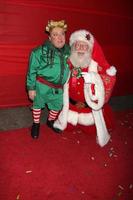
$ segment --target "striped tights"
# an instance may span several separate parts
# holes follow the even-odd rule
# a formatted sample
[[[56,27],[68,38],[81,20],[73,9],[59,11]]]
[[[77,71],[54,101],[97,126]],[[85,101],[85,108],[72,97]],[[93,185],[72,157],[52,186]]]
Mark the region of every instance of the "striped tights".
[[[41,109],[33,109],[32,112],[33,119],[34,123],[40,123],[41,111]],[[57,118],[59,111],[50,110],[49,112],[48,119],[49,121],[54,120]]]

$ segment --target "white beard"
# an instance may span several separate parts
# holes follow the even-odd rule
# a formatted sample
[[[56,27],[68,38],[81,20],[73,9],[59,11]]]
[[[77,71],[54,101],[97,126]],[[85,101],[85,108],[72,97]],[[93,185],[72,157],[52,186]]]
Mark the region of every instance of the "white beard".
[[[89,55],[89,52],[86,52],[82,54],[83,53],[79,53],[73,50],[71,51],[70,60],[74,67],[79,67],[84,68],[89,66],[91,59],[91,55]]]

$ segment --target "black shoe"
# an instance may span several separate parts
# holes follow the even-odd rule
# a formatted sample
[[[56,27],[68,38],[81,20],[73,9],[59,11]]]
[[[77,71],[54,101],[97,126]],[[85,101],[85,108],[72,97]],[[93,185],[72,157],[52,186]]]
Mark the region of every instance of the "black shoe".
[[[31,130],[31,136],[33,139],[37,139],[39,137],[40,123],[33,123]]]
[[[54,124],[54,120],[47,120],[47,126],[53,130],[55,130],[53,131],[59,134],[61,134],[62,130],[59,129],[54,127],[53,124]]]

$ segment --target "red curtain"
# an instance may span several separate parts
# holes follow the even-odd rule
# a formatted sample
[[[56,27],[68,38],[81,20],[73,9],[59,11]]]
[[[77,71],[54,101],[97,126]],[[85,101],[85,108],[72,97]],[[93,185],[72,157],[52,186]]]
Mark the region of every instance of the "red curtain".
[[[14,0],[10,1],[2,0],[0,2],[0,107],[6,107],[26,105],[30,103],[27,96],[25,85],[26,74],[28,66],[28,60],[30,51],[36,46],[41,44],[48,36],[44,33],[45,26],[50,18],[57,20],[62,19],[66,19],[68,25],[67,42],[71,32],[72,32],[78,29],[86,29],[92,32],[101,45],[103,49],[107,59],[111,65],[115,65],[118,70],[117,82],[113,94],[118,96],[132,94],[133,90],[131,85],[131,81],[133,72],[132,61],[133,43],[132,34],[133,36],[132,25],[133,20],[132,13],[132,6],[130,2],[126,1],[114,0],[110,2],[103,0],[101,5],[97,0],[90,1],[88,0],[71,1],[67,0],[66,1],[58,0],[50,1],[52,0]]]

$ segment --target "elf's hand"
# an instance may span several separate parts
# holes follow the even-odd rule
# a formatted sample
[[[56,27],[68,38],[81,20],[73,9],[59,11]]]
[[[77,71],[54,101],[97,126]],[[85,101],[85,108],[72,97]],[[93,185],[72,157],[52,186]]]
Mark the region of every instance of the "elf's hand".
[[[28,91],[29,99],[34,100],[34,99],[36,95],[36,91],[34,90],[30,90]]]

